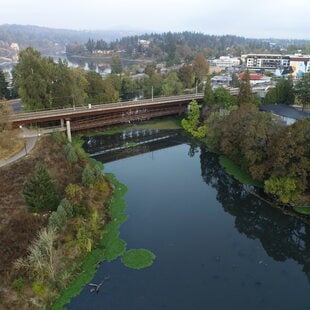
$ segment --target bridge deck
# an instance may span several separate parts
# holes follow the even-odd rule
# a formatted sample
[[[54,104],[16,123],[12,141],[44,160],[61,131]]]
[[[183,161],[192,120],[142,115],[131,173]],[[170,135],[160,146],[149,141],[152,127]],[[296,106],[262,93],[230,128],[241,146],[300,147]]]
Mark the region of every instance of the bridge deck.
[[[204,98],[202,93],[197,94],[194,94],[147,99],[114,103],[94,105],[87,107],[64,108],[60,109],[40,111],[36,112],[25,112],[13,114],[11,117],[12,122],[15,127],[23,125],[38,123],[43,123],[60,120],[60,119],[72,121],[72,130],[84,127],[91,128],[91,124],[87,124],[87,122],[96,121],[102,125],[116,123],[138,119],[146,119],[158,116],[176,114],[184,111],[184,107],[193,99],[200,101]]]

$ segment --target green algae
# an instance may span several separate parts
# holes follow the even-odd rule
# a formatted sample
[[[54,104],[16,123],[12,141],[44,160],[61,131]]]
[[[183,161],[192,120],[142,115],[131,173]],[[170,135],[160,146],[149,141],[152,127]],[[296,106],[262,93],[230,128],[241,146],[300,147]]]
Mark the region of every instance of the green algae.
[[[128,267],[131,268],[136,269],[140,269],[148,267],[152,265],[155,258],[156,258],[155,254],[148,250],[144,249],[131,249],[124,253],[124,254],[121,259],[123,264]]]

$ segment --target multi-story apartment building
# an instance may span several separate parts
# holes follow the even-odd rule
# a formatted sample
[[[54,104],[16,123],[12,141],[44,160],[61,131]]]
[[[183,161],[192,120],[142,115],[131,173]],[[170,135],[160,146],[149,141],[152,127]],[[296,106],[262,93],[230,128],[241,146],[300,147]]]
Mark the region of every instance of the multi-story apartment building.
[[[290,57],[286,55],[276,54],[248,54],[246,58],[246,65],[248,69],[257,70],[275,70],[279,68],[289,68],[290,62]]]
[[[310,55],[293,55],[271,54],[249,54],[245,56],[246,66],[249,70],[262,71],[272,71],[278,75],[282,75],[289,74],[293,76],[299,76],[307,72],[310,72]]]

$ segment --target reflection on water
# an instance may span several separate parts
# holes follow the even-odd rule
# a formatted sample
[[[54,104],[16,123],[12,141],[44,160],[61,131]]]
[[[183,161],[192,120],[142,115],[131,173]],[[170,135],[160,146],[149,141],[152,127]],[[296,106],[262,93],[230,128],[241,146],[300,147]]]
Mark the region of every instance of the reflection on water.
[[[122,133],[111,135],[104,135],[93,137],[89,137],[85,139],[84,148],[95,159],[105,163],[136,155],[154,151],[165,148],[181,144],[185,141],[180,130],[169,130],[147,129],[140,129],[132,128],[122,132]]]
[[[115,173],[118,179],[127,185],[129,190],[126,196],[128,219],[121,227],[121,236],[127,243],[129,248],[146,247],[156,254],[157,258],[151,268],[138,271],[124,267],[119,260],[111,263],[102,262],[92,283],[100,283],[107,274],[110,278],[98,294],[91,294],[87,284],[81,294],[72,300],[68,309],[151,310],[166,309],[186,310],[225,309],[252,310],[289,310],[293,309],[310,310],[309,291],[310,235],[309,226],[298,219],[284,215],[279,210],[273,209],[262,201],[249,193],[248,189],[226,174],[218,163],[217,156],[190,141],[178,131],[129,131],[111,137],[105,136],[86,139],[85,148],[105,163],[105,171]],[[121,148],[127,143],[141,144],[137,148]],[[136,156],[137,149],[143,153]]]
[[[222,205],[225,211],[235,217],[235,226],[239,232],[245,234],[248,238],[255,239],[259,239],[266,252],[276,261],[284,261],[291,258],[303,266],[303,270],[307,275],[310,283],[310,226],[293,217],[284,215],[278,210],[266,207],[262,207],[263,202],[251,194],[245,189],[243,185],[224,172],[224,169],[219,165],[217,155],[207,151],[205,148],[201,148],[201,154],[200,156],[202,176],[205,182],[213,187],[217,190],[217,199]]]

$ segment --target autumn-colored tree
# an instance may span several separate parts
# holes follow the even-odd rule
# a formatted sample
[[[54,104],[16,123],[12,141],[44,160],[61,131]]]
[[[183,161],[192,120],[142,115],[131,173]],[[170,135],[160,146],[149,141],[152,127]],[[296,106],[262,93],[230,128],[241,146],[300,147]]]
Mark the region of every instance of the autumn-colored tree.
[[[224,123],[222,129],[222,133],[221,144],[220,148],[223,153],[232,159],[232,160],[241,165],[243,162],[242,158],[241,139],[242,135],[244,132],[244,123],[249,114],[259,112],[256,106],[251,104],[247,104],[239,107],[238,109],[231,112]]]
[[[195,58],[193,64],[193,73],[194,71],[196,81],[199,83],[202,81],[203,77],[204,76],[208,73],[209,69],[209,65],[205,57],[202,53],[198,53]]]
[[[309,188],[310,162],[310,121],[308,120],[297,121],[297,122],[290,126],[285,127],[283,131],[278,131],[272,138],[272,140],[268,149],[268,157],[272,160],[271,175],[280,176],[290,176],[295,178],[298,180],[297,185],[298,189],[302,192]]]

